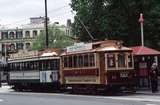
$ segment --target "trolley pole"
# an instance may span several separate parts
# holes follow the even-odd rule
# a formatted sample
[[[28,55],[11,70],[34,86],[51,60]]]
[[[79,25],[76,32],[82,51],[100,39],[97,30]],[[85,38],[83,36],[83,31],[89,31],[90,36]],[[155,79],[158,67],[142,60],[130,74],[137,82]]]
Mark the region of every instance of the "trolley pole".
[[[141,12],[139,20],[141,29],[141,45],[144,46],[144,39],[143,26],[144,21],[143,14]]]
[[[48,22],[47,9],[47,0],[45,0],[45,28],[46,40],[46,48],[50,47],[47,45],[49,45],[48,40]]]

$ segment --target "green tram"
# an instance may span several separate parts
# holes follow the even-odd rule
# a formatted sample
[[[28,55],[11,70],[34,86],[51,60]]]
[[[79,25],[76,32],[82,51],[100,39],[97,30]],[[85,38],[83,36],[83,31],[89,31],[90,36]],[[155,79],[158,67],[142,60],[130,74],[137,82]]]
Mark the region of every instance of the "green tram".
[[[14,89],[18,91],[27,90],[32,90],[36,91],[41,90],[47,91],[50,90],[54,90],[60,87],[59,78],[59,71],[60,59],[57,52],[48,52],[50,53],[44,52],[37,52],[39,53],[32,52],[32,54],[26,53],[17,54],[15,58],[15,55],[12,55],[11,59],[8,60],[9,79],[9,83]]]

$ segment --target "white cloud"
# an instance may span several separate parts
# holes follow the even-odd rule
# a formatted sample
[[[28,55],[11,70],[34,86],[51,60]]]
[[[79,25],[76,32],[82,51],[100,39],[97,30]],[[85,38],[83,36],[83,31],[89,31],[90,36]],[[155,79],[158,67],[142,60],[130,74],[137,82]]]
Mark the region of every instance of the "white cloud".
[[[30,17],[39,16],[44,16],[44,0],[0,0],[0,8],[1,6],[0,13],[0,24],[22,24],[28,22]],[[73,16],[70,11],[72,10],[68,4],[70,3],[70,0],[47,0],[48,4],[48,15],[51,19],[51,21],[58,21],[63,24],[65,24],[67,19],[69,18],[73,18]]]

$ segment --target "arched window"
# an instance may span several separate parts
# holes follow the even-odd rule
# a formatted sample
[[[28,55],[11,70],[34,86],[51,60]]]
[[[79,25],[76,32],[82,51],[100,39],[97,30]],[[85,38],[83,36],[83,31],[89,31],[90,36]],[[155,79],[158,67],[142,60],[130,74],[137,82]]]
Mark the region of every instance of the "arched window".
[[[11,51],[14,51],[15,50],[15,46],[16,45],[12,44],[10,46]]]
[[[31,48],[31,44],[30,43],[26,43],[26,49],[30,50]]]
[[[25,31],[25,36],[26,38],[30,38],[30,31]]]
[[[34,38],[38,35],[37,30],[34,30],[33,33],[33,38]]]
[[[12,30],[9,34],[10,38],[13,39],[14,39],[14,36],[15,34]]]

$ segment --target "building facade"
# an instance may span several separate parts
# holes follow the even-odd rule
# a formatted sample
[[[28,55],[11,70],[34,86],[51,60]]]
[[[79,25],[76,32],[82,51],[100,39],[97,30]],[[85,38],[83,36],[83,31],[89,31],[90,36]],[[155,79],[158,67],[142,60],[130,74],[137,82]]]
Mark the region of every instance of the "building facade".
[[[7,51],[9,53],[13,53],[18,51],[19,50],[31,50],[32,43],[41,32],[44,31],[44,25],[42,24],[35,25],[31,24],[29,25],[21,27],[23,28],[9,29],[1,29],[0,32],[0,51],[2,54],[3,56],[6,52]]]
[[[19,52],[17,51],[22,50],[31,50],[32,48],[33,42],[39,34],[45,30],[44,24],[45,18],[43,17],[32,17],[34,18],[30,18],[30,22],[31,23],[27,24],[14,28],[1,28],[0,31],[0,59],[2,55],[3,56],[6,56],[7,54]],[[71,36],[71,20],[67,20],[67,25],[59,25],[59,23],[57,22],[54,23],[59,29],[65,32],[65,35],[70,36]],[[49,22],[49,19],[48,20]]]
[[[31,23],[27,24],[14,28],[1,28],[0,31],[0,57],[1,55],[0,59],[2,56],[6,56],[7,54],[19,52],[17,51],[22,50],[31,50],[32,44],[33,42],[39,34],[43,31],[44,31],[44,24],[45,18],[43,17],[32,17],[34,18],[30,18],[30,22]]]

